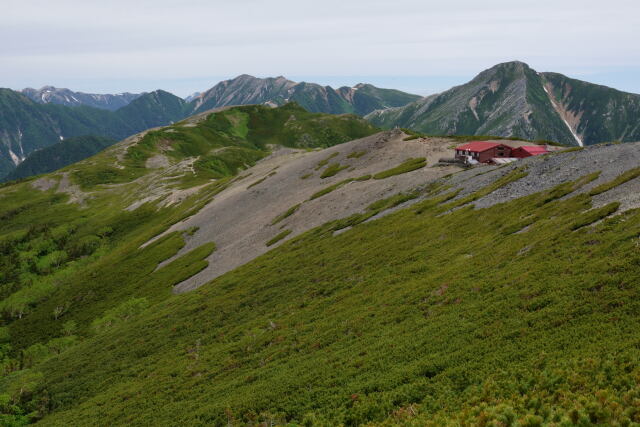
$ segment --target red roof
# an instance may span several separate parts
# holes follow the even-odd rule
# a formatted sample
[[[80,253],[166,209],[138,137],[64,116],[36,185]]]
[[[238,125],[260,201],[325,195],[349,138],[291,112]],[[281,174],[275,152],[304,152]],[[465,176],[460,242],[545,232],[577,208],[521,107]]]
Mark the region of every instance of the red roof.
[[[466,150],[474,152],[483,152],[498,146],[503,145],[498,143],[493,142],[477,141],[473,141],[466,144],[456,147],[457,150]]]
[[[524,146],[520,147],[520,149],[532,155],[538,155],[548,153],[548,150],[543,146],[537,145],[535,146]]]

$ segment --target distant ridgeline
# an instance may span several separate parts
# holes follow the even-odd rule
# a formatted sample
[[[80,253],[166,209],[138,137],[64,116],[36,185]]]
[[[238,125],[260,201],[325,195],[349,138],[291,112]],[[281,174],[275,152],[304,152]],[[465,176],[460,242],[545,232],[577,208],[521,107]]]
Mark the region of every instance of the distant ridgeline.
[[[377,109],[404,105],[421,97],[394,90],[377,88],[371,85],[361,84],[351,88],[344,87],[337,90],[310,83],[295,83],[283,78],[271,79],[259,79],[244,75],[232,80],[222,82],[188,102],[167,92],[160,90],[143,94],[95,95],[48,87],[39,90],[26,89],[21,93],[6,89],[0,89],[0,178],[9,179],[28,176],[27,171],[39,172],[45,169],[24,166],[19,172],[7,176],[34,151],[53,145],[59,150],[66,150],[71,146],[58,144],[61,140],[81,135],[95,135],[118,140],[149,128],[170,124],[193,114],[224,106],[252,104],[282,105],[288,102],[296,102],[309,111],[340,114],[347,113],[366,114]],[[92,153],[91,149],[77,150],[77,140],[71,149],[75,154]],[[80,160],[76,155],[62,153],[57,157],[62,160],[67,159]],[[44,166],[47,158],[40,154],[38,163]],[[56,167],[65,166],[57,161]],[[45,168],[51,171],[52,165]]]
[[[33,152],[10,173],[3,180],[9,181],[28,177],[54,171],[61,168],[89,157],[117,142],[115,139],[90,135],[69,138],[58,143]]]
[[[294,101],[308,111],[336,114],[352,113],[364,116],[375,125],[385,128],[402,127],[432,135],[490,135],[521,138],[529,140],[550,140],[566,145],[589,145],[603,142],[640,140],[640,96],[572,79],[556,73],[538,73],[522,62],[510,62],[485,70],[470,82],[439,94],[423,97],[391,89],[381,89],[366,83],[337,89],[312,83],[290,81],[283,77],[261,79],[246,75],[223,81],[206,91],[185,100],[162,90],[141,94],[95,95],[48,87],[39,90],[25,89],[22,93],[0,88],[0,178],[5,177],[33,152],[71,137],[86,135],[95,135],[119,140],[148,128],[170,124],[194,114],[217,108],[235,105],[258,104],[278,106]],[[66,149],[65,145],[55,145],[59,149]],[[24,176],[24,171],[11,176]],[[72,158],[62,154],[59,158]]]
[[[115,112],[86,106],[72,107],[56,104],[40,104],[17,92],[7,89],[0,89],[0,177],[5,176],[11,172],[34,151],[56,144],[67,138],[85,135],[94,135],[119,140],[143,130],[177,121],[190,113],[184,100],[165,91],[156,91],[142,95]]]

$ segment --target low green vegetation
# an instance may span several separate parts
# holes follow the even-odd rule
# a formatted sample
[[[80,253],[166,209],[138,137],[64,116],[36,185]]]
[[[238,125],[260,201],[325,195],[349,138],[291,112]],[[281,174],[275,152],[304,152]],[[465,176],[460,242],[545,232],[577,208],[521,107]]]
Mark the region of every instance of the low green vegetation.
[[[398,166],[378,173],[372,176],[375,179],[384,179],[392,176],[401,174],[413,171],[422,168],[426,166],[426,158],[422,157],[417,158],[411,158],[405,161]]]
[[[359,158],[363,156],[368,152],[366,151],[354,151],[347,155],[347,158],[351,159],[355,159]]]
[[[573,147],[567,148],[563,150],[558,152],[558,153],[562,152],[563,153],[571,152],[584,150],[584,146],[577,146]]]
[[[278,223],[288,217],[292,215],[298,210],[301,205],[302,204],[296,204],[290,208],[285,212],[278,216],[272,221],[271,225],[274,225]]]
[[[147,309],[172,295],[171,288],[208,266],[206,259],[216,247],[211,242],[184,254],[176,255],[196,229],[164,235],[145,247],[140,246],[170,226],[197,212],[235,179],[241,179],[238,173],[269,153],[267,144],[278,142],[290,146],[326,146],[374,133],[376,129],[352,116],[335,117],[309,113],[293,105],[282,109],[255,107],[228,110],[208,116],[195,125],[183,123],[148,132],[137,144],[110,148],[65,170],[66,174],[47,175],[41,190],[32,187],[33,179],[0,187],[0,315],[3,326],[0,330],[0,362],[3,368],[0,380],[0,416],[2,425],[20,425],[40,419],[52,408],[47,397],[39,394],[51,376],[45,365],[77,348],[82,348],[88,339],[111,336],[113,331],[133,324],[148,314]],[[172,172],[161,179],[177,189],[191,189],[179,204],[165,206],[163,197],[141,204],[135,199],[144,197],[156,178],[157,166],[146,167],[152,156],[161,163],[172,165]],[[296,117],[295,126],[287,127],[281,122]],[[266,122],[261,114],[270,115]]]
[[[266,246],[271,246],[288,236],[288,235],[293,231],[288,229],[281,232],[268,241],[266,242]]]
[[[332,185],[329,186],[313,194],[310,198],[310,200],[313,200],[329,193],[353,181],[353,179],[349,178]]]
[[[371,175],[364,175],[359,177],[353,178],[349,178],[327,187],[315,193],[311,196],[309,200],[313,200],[329,193],[351,182],[358,181],[365,181],[371,179]]]
[[[72,175],[75,181],[78,182],[83,190],[88,190],[100,184],[116,184],[129,182],[139,177],[143,174],[143,170],[134,168],[122,169],[111,166],[103,165],[98,165],[93,168],[84,168],[74,171]]]
[[[318,163],[315,168],[316,171],[320,170],[322,168],[328,164],[331,159],[339,155],[339,152],[335,152],[333,153],[324,159],[319,162]]]
[[[338,163],[333,163],[328,166],[325,169],[321,174],[320,177],[322,179],[334,176],[335,175],[341,171],[348,168],[350,166],[348,165],[341,165]]]
[[[419,132],[417,132],[407,128],[401,128],[402,132],[409,135],[402,140],[405,141],[413,140],[421,138],[426,137],[426,135]]]
[[[547,203],[554,201],[563,197],[575,191],[585,185],[595,180],[601,175],[599,171],[584,176],[574,181],[564,183],[559,185],[548,191],[546,196],[539,201],[541,206]]]
[[[370,219],[384,211],[395,207],[410,200],[417,198],[419,194],[415,191],[410,193],[403,193],[392,196],[389,198],[380,200],[369,205],[365,211],[365,212],[352,215],[346,218],[338,220],[328,224],[327,227],[333,232],[358,225]]]
[[[82,208],[54,188],[41,192],[25,182],[0,188],[0,286],[2,301],[0,336],[0,422],[13,427],[35,422],[55,426],[97,424],[188,425],[420,425],[433,426],[632,425],[639,423],[640,309],[639,251],[640,209],[617,213],[617,202],[593,209],[589,193],[574,193],[599,175],[595,173],[551,189],[484,208],[463,206],[527,175],[526,169],[514,168],[473,193],[460,197],[443,182],[419,192],[400,194],[371,204],[363,213],[323,225],[284,242],[262,256],[189,293],[175,296],[171,287],[205,269],[216,245],[210,243],[182,253],[191,231],[166,233],[170,226],[199,210],[226,185],[224,179],[207,184],[178,204],[147,203],[126,211],[134,184],[96,190]],[[228,121],[238,135],[244,133],[242,114]],[[273,245],[292,233],[286,229],[266,243]],[[144,158],[123,158],[125,169]],[[247,138],[254,128],[248,112]]]
[[[640,229],[640,211],[634,210],[609,218],[612,208],[592,213],[588,194],[542,202],[563,191],[551,190],[482,209],[460,209],[442,214],[452,193],[441,187],[430,189],[425,200],[372,222],[366,220],[419,194],[404,194],[372,204],[362,215],[330,223],[294,239],[246,265],[187,295],[170,295],[171,284],[198,271],[213,247],[190,253],[154,272],[155,265],[176,253],[183,244],[179,234],[168,235],[141,250],[138,244],[152,234],[158,213],[131,212],[111,224],[125,227],[100,233],[114,249],[71,274],[47,301],[36,304],[21,318],[8,321],[3,340],[11,342],[0,392],[7,396],[3,414],[14,423],[42,419],[47,425],[77,425],[90,418],[118,425],[131,419],[150,424],[240,423],[346,424],[480,425],[507,419],[519,424],[585,423],[622,424],[638,420],[633,404],[640,351],[629,344],[638,334],[635,245]],[[524,234],[504,234],[504,228],[530,214],[538,218]],[[21,368],[12,355],[26,353],[29,368]],[[574,222],[585,214],[585,225],[603,219],[593,226],[574,229]],[[515,170],[501,178],[502,186],[524,172]],[[348,231],[335,237],[332,231],[358,224]],[[58,208],[77,214],[76,208],[62,203]],[[13,198],[11,213],[20,207]],[[23,210],[33,217],[39,210]],[[478,192],[499,188],[495,184]],[[55,308],[62,307],[56,321]]]
[[[105,308],[94,319],[124,318],[92,336],[73,331],[74,342],[51,356],[34,356],[31,370],[41,375],[12,379],[12,384],[31,384],[29,399],[36,399],[45,388],[56,399],[53,413],[44,418],[51,424],[74,424],[99,412],[102,418],[118,422],[132,413],[146,422],[198,423],[254,422],[344,424],[379,423],[420,425],[475,424],[510,419],[515,423],[556,423],[598,419],[603,425],[635,419],[627,395],[634,392],[640,351],[626,345],[636,323],[633,281],[629,281],[630,251],[640,230],[640,212],[633,210],[572,233],[574,219],[584,214],[592,218],[588,194],[543,203],[555,189],[483,209],[462,209],[442,215],[448,194],[436,189],[433,197],[373,222],[365,222],[376,214],[413,198],[416,194],[399,195],[373,204],[360,216],[328,224],[289,242],[194,293],[152,301],[134,305],[129,297],[112,306],[119,316]],[[539,218],[525,234],[504,235],[504,226],[532,213]],[[289,391],[312,383],[311,396]],[[106,359],[135,369],[134,382],[128,373]],[[360,224],[341,236],[332,236],[331,231]],[[99,387],[100,378],[110,378],[109,387]],[[74,377],[61,379],[73,367]],[[545,262],[553,252],[554,263]],[[557,400],[557,393],[571,398]],[[570,185],[575,189],[585,178]]]
[[[255,181],[246,187],[249,189],[257,185],[258,185],[277,173],[276,171],[273,171],[263,177]]]
[[[107,311],[103,316],[94,320],[91,326],[97,332],[102,332],[130,319],[144,311],[148,306],[148,302],[146,298],[134,298],[124,302],[115,308]]]
[[[576,230],[582,227],[593,224],[595,222],[607,217],[617,211],[619,207],[620,203],[618,202],[613,202],[599,208],[590,210],[585,213],[572,222],[571,226],[571,230]]]
[[[477,191],[443,205],[443,209],[451,209],[465,205],[481,198],[510,183],[525,177],[528,174],[522,166],[521,168],[515,168],[505,174],[487,186]]]
[[[372,178],[372,175],[368,174],[366,175],[364,175],[354,178],[353,181],[366,181]]]
[[[603,193],[640,176],[640,167],[626,171],[617,177],[617,178],[611,181],[598,186],[594,188],[589,191],[589,195],[594,196]]]

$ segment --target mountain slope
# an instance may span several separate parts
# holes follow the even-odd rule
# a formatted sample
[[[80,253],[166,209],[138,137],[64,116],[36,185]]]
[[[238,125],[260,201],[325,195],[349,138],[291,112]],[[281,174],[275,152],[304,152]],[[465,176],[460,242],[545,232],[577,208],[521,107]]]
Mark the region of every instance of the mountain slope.
[[[640,95],[632,94],[570,78],[558,73],[541,73],[545,87],[552,97],[559,113],[571,126],[574,131],[585,144],[592,144],[605,141],[635,141],[640,140]]]
[[[576,89],[569,100],[563,98],[566,94],[558,92],[560,103],[552,95],[570,80],[557,74],[539,74],[522,62],[511,62],[497,65],[481,73],[469,83],[455,87],[443,93],[427,97],[403,107],[376,111],[366,117],[375,124],[384,127],[400,126],[435,135],[457,134],[480,135],[488,134],[500,136],[550,140],[569,145],[591,144],[615,140],[632,141],[637,139],[638,120],[635,114],[640,96],[622,93],[587,83],[571,80]],[[589,127],[589,131],[576,131],[573,117],[589,114],[591,120],[582,122],[583,127]],[[558,105],[568,102],[569,115],[563,113]],[[587,135],[583,142],[577,134]],[[590,107],[601,102],[601,108]]]
[[[126,106],[114,112],[84,106],[78,107],[70,107],[54,104],[38,104],[17,92],[7,89],[0,89],[0,175],[5,176],[10,172],[33,151],[58,143],[65,138],[90,134],[117,139],[121,139],[145,129],[170,123],[184,118],[188,113],[185,102],[180,98],[163,91],[156,91],[142,95]]]
[[[290,105],[276,109],[257,106],[234,108],[191,119],[127,139],[92,158],[45,177],[0,188],[0,235],[2,295],[4,369],[0,389],[8,404],[0,408],[6,421],[42,420],[45,425],[128,424],[171,425],[278,424],[330,425],[395,424],[424,425],[629,425],[640,420],[636,405],[640,334],[637,237],[640,232],[638,143],[591,147],[527,159],[502,167],[479,167],[451,174],[436,167],[373,172],[365,169],[395,153],[396,160],[427,155],[434,146],[448,147],[453,141],[443,138],[409,139],[395,130],[340,144],[321,129],[328,128],[347,139],[376,131],[356,118],[316,115]],[[260,238],[240,227],[237,238],[275,248],[190,293],[173,295],[172,287],[206,270],[227,242],[197,242],[221,217],[208,207],[228,202],[241,192],[256,198],[264,208],[227,205],[239,223],[250,217],[260,222]],[[324,180],[333,190],[315,198],[307,192]],[[304,171],[313,175],[277,184],[274,178]],[[306,232],[296,227],[309,218],[323,224]],[[323,152],[295,149],[311,144],[332,145]],[[291,148],[270,151],[265,144],[281,140]],[[278,211],[265,203],[268,195],[284,202]],[[367,206],[361,195],[381,198]]]
[[[91,94],[79,92],[75,92],[65,88],[58,88],[51,86],[46,86],[39,89],[27,88],[23,89],[21,93],[37,103],[45,104],[49,103],[70,106],[86,106],[114,111],[129,104],[132,101],[142,95],[140,94],[125,93],[117,94]]]
[[[6,181],[19,179],[54,171],[63,167],[87,158],[112,145],[118,141],[109,138],[93,136],[80,136],[66,139],[61,142],[33,152],[8,175],[1,180]]]
[[[191,114],[190,106],[183,99],[163,90],[158,90],[144,94],[114,113],[118,118],[124,122],[129,121],[133,122],[137,132],[142,130],[175,122],[180,120]]]
[[[119,98],[100,97],[90,94],[81,94],[62,89],[46,87],[39,91],[25,89],[25,94],[33,98],[35,102],[17,92],[6,89],[0,90],[0,176],[6,176],[33,151],[52,145],[65,138],[84,135],[94,135],[117,139],[121,139],[145,129],[175,122],[193,114],[231,105],[259,104],[282,105],[288,102],[297,102],[309,111],[340,114],[353,112],[362,115],[375,109],[403,105],[420,97],[398,91],[361,84],[353,88],[341,88],[337,90],[308,83],[294,83],[281,77],[273,79],[259,79],[244,75],[235,79],[222,82],[188,102],[165,91],[160,90],[139,95],[124,94]],[[118,103],[129,102],[113,112],[90,107],[92,99],[100,103],[99,108],[114,107]],[[84,105],[77,107],[68,107],[79,103]]]
[[[350,113],[364,115],[376,109],[402,106],[421,97],[390,89],[382,89],[366,84],[360,84],[352,88],[344,87],[337,89],[312,83],[297,83],[282,77],[261,79],[246,75],[241,75],[234,79],[221,82],[209,90],[201,94],[191,101],[195,113],[215,108],[232,105],[259,104],[282,105],[291,101],[296,102],[309,111],[335,114]]]

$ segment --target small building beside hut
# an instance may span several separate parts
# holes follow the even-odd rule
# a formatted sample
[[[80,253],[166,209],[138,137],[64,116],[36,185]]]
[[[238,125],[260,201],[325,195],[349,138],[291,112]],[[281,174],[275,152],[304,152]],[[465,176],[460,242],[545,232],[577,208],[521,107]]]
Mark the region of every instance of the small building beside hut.
[[[512,157],[521,158],[545,154],[549,153],[546,147],[542,145],[536,145],[532,146],[523,146],[512,149]]]

